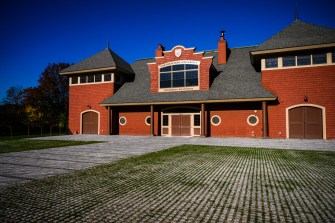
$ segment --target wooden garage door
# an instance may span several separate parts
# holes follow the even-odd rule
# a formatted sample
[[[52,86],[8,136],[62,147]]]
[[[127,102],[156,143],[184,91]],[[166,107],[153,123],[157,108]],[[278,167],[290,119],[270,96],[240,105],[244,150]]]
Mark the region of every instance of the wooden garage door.
[[[91,112],[87,112],[83,113],[82,118],[82,134],[98,134],[98,113],[90,111]]]
[[[289,110],[289,138],[296,138],[317,139],[323,139],[322,111],[320,108],[305,106],[302,107],[300,107],[294,108]]]
[[[191,115],[172,115],[171,120],[172,118],[172,124],[171,128],[172,132],[172,136],[190,136],[191,134]]]

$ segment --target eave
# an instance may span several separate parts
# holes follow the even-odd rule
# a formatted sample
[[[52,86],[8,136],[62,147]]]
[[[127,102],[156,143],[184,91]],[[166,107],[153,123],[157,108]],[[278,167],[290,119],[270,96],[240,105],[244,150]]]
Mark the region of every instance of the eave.
[[[273,101],[277,99],[277,97],[268,97],[264,98],[251,98],[231,99],[213,100],[185,101],[181,101],[155,102],[143,102],[117,103],[100,103],[101,106],[131,106],[150,105],[158,105],[187,104],[200,104],[205,103],[203,104],[216,103],[229,103],[248,102],[256,102],[269,101]]]

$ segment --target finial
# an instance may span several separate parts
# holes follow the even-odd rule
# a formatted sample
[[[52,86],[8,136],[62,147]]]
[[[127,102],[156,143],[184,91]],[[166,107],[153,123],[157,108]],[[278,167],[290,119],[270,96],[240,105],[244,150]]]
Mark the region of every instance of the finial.
[[[109,49],[109,40],[107,40],[107,49]]]
[[[298,11],[298,0],[296,0],[296,4],[295,15],[295,21],[299,20]]]

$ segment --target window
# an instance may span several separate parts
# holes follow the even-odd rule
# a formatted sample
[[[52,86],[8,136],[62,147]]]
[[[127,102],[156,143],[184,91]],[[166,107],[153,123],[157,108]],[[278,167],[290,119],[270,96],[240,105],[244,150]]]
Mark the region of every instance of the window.
[[[71,78],[71,84],[78,84],[78,76],[74,76],[72,77]]]
[[[193,125],[196,126],[200,126],[200,115],[194,115],[194,121]]]
[[[125,125],[127,121],[125,117],[123,115],[121,118],[120,116],[119,123],[121,125]]]
[[[194,64],[175,64],[177,65],[173,65],[160,68],[160,88],[166,88],[183,87],[198,86],[198,65]]]
[[[146,125],[150,125],[149,126],[151,125],[151,117],[149,116],[147,116],[145,120]]]
[[[300,55],[302,56],[297,56],[297,64],[298,66],[309,65],[311,64],[311,59],[310,55]]]
[[[87,83],[87,76],[86,75],[84,76],[80,76],[80,83],[82,84],[83,83]]]
[[[211,121],[212,125],[217,126],[221,123],[221,118],[219,116],[215,115],[213,117],[212,115]]]
[[[250,115],[249,117],[248,115],[247,122],[248,124],[252,126],[254,126],[258,124],[259,120],[257,116],[255,115]]]
[[[323,64],[327,63],[327,58],[326,53],[322,53],[324,54],[312,54],[312,58],[313,64]]]
[[[265,59],[265,67],[268,68],[274,68],[278,67],[278,58],[267,58],[269,59]]]
[[[100,74],[96,74],[95,77],[95,82],[101,82],[102,80],[102,75]]]
[[[94,83],[94,75],[90,75],[86,76],[89,77],[87,79],[88,81],[86,82],[90,83]]]
[[[104,81],[106,81],[104,82],[111,81],[111,74],[105,74],[104,77]]]
[[[335,51],[333,52],[332,53],[332,63],[335,63]]]
[[[295,56],[287,56],[289,57],[285,57],[281,58],[283,59],[283,67],[294,66],[296,66]]]
[[[168,126],[169,124],[169,116],[167,115],[163,115],[163,126]]]

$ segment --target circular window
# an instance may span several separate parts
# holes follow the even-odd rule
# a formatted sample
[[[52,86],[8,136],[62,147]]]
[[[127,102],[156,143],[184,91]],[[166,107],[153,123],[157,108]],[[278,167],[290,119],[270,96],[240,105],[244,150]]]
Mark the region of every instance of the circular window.
[[[219,124],[221,123],[221,118],[219,116],[215,115],[213,117],[212,115],[211,122],[214,126],[220,125]]]
[[[151,125],[151,117],[149,116],[147,116],[145,120],[146,125]]]
[[[120,117],[119,121],[120,125],[125,125],[127,121],[125,117],[123,116],[121,117]]]
[[[255,115],[250,115],[249,117],[248,115],[247,121],[249,125],[254,126],[258,124],[259,120],[257,116]]]

